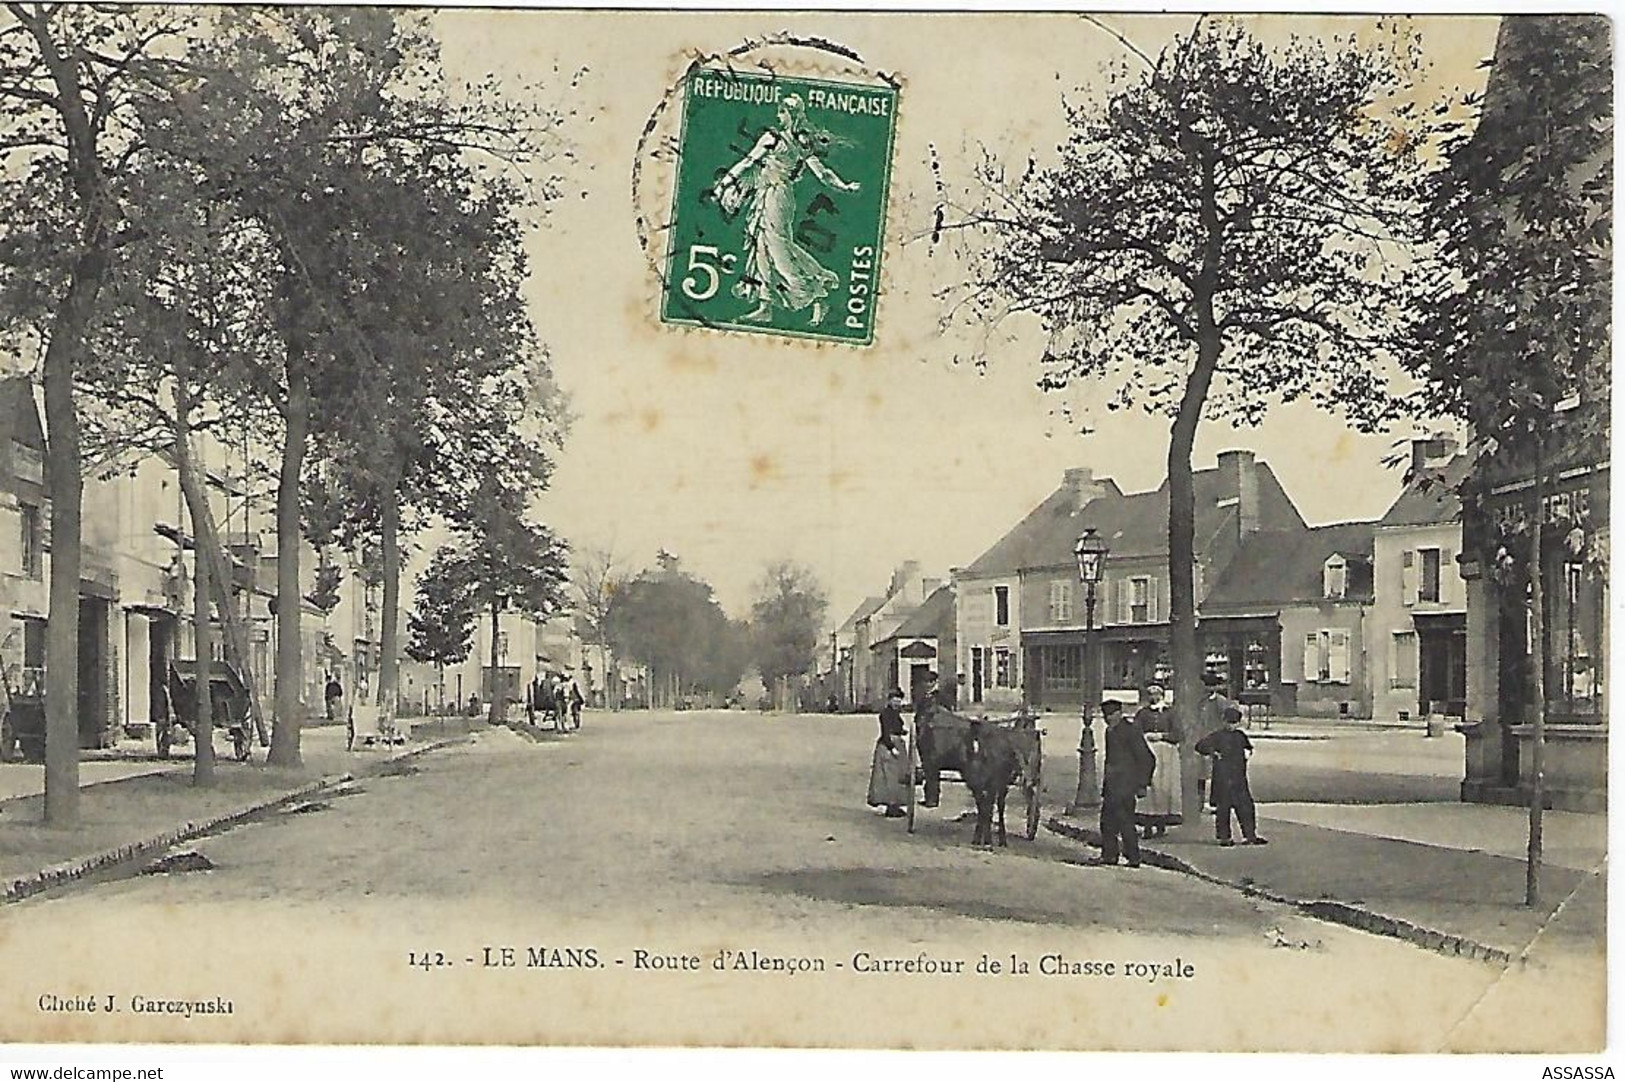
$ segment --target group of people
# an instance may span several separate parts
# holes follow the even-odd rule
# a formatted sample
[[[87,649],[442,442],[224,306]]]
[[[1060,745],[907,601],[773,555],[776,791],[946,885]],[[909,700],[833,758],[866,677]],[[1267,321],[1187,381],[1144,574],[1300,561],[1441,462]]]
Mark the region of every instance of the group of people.
[[[1099,863],[1112,866],[1122,860],[1132,867],[1140,865],[1140,839],[1159,836],[1183,821],[1181,770],[1178,749],[1185,735],[1177,719],[1164,705],[1161,685],[1147,685],[1139,709],[1130,717],[1116,700],[1100,704],[1106,727],[1100,829],[1102,852]],[[1257,832],[1255,807],[1247,776],[1247,762],[1253,747],[1241,727],[1242,711],[1225,694],[1225,679],[1211,672],[1202,678],[1208,692],[1195,711],[1195,750],[1200,757],[1197,784],[1199,811],[1214,813],[1216,838],[1220,846],[1233,846],[1232,820],[1239,824],[1245,845],[1268,844]]]
[[[539,672],[532,680],[525,694],[527,721],[534,726],[538,716],[551,717],[556,731],[579,730],[581,726],[581,712],[585,701],[577,683],[560,675],[545,676]]]

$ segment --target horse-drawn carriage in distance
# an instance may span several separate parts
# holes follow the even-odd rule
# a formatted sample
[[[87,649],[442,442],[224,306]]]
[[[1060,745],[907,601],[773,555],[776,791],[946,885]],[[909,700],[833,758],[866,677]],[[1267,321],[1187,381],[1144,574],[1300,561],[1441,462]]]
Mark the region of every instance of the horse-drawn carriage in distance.
[[[226,729],[231,737],[235,759],[246,762],[253,744],[248,687],[235,667],[225,661],[215,661],[208,666],[211,694],[212,728]],[[159,757],[167,757],[177,737],[199,738],[198,711],[199,663],[194,659],[180,659],[169,662],[165,682],[168,704],[167,720],[158,720],[155,725],[156,747]]]
[[[1005,842],[1005,806],[1009,787],[1019,786],[1025,812],[1025,838],[1035,839],[1041,819],[1042,765],[1042,731],[1036,715],[1022,709],[1006,717],[965,716],[938,706],[918,721],[909,741],[913,766],[907,811],[907,829],[913,833],[920,789],[928,771],[953,772],[969,787],[977,805],[976,844],[991,844],[992,817],[996,810],[1000,845]]]

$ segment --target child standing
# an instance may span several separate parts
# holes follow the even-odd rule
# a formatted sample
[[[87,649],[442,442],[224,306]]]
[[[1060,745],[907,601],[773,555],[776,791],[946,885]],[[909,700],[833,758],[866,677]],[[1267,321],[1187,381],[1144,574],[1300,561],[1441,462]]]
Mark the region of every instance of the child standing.
[[[1223,728],[1202,738],[1195,746],[1196,752],[1214,760],[1211,773],[1213,794],[1217,807],[1215,822],[1219,845],[1228,847],[1235,844],[1231,834],[1231,816],[1233,810],[1239,823],[1246,845],[1267,845],[1267,840],[1257,836],[1255,807],[1247,777],[1247,760],[1252,748],[1249,738],[1240,728],[1241,711],[1231,704],[1223,712]]]

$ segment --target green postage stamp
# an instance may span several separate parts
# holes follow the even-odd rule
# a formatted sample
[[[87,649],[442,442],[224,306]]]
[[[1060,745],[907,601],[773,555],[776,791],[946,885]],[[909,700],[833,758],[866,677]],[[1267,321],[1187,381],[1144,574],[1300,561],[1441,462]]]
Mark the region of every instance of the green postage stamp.
[[[861,344],[873,342],[898,93],[896,87],[697,67],[687,76],[661,316],[665,322]]]

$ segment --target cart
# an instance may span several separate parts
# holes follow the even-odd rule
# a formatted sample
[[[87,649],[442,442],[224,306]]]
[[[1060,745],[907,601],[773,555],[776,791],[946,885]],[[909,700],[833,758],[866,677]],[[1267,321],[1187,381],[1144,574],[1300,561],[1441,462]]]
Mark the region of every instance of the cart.
[[[237,670],[227,662],[214,661],[209,667],[213,727],[226,729],[231,736],[235,757],[239,762],[248,760],[251,747],[251,725],[247,687]],[[195,658],[170,661],[165,679],[169,702],[169,720],[155,725],[156,746],[159,757],[167,757],[177,736],[199,737],[197,721],[197,685],[199,666]],[[175,732],[176,725],[183,727],[182,735]]]
[[[1020,787],[1025,806],[1025,838],[1035,840],[1041,817],[1042,765],[1042,729],[1038,727],[1036,715],[1022,710],[1003,718],[967,717],[939,707],[917,728],[930,730],[934,757],[942,774],[960,774],[960,749],[973,721],[1006,730],[1013,736],[1021,771],[1014,784]],[[920,787],[924,784],[924,764],[920,747],[920,732],[914,731],[908,735],[912,767],[907,810],[907,830],[913,834]]]

